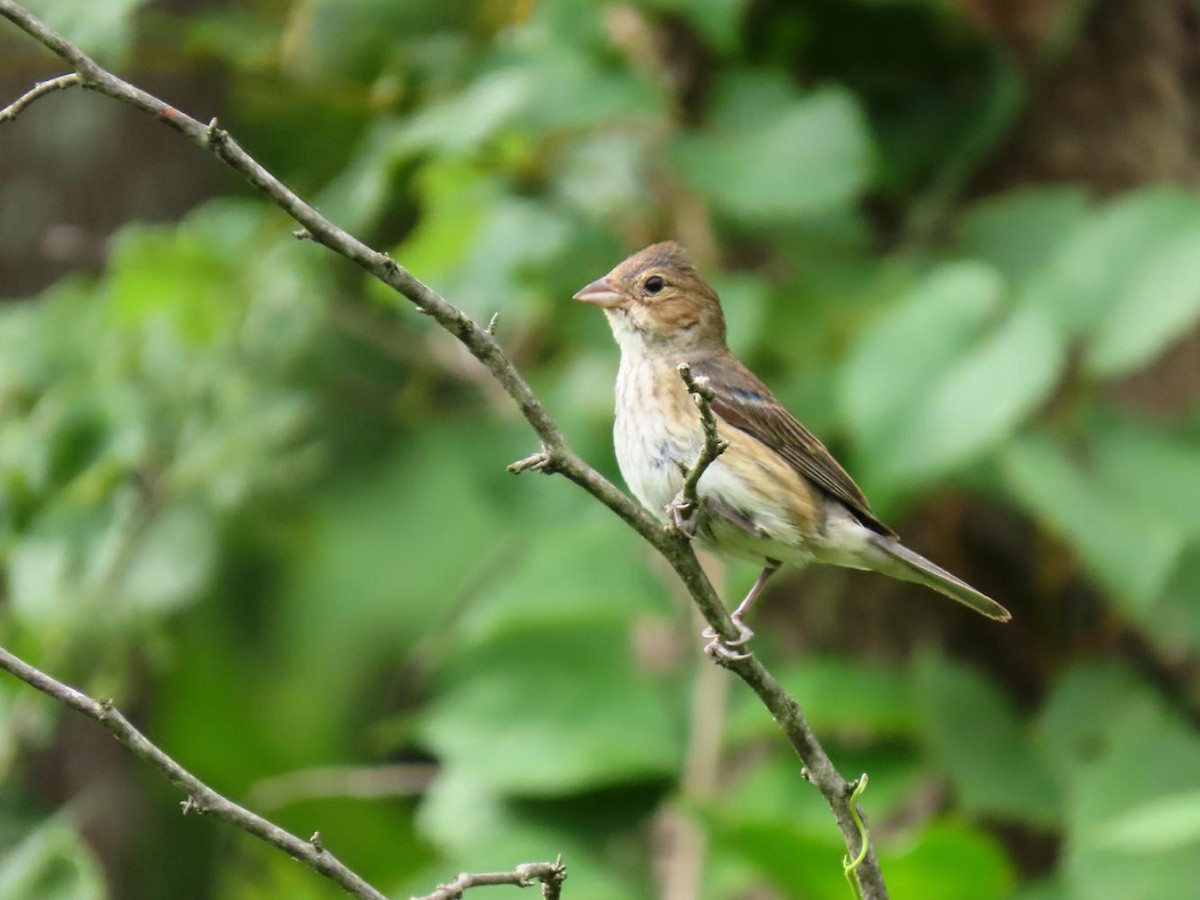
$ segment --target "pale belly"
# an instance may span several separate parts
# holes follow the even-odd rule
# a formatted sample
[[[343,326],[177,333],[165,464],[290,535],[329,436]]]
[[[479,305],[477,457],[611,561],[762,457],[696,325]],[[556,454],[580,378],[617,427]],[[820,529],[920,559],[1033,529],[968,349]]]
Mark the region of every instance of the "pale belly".
[[[867,545],[868,531],[843,507],[806,486],[786,463],[763,449],[753,438],[721,422],[719,435],[730,442],[729,448],[704,471],[698,486],[701,508],[696,534],[699,544],[717,553],[766,565],[774,561],[801,566],[813,561],[858,568],[874,568],[875,561]],[[697,408],[676,376],[674,361],[643,361],[639,366],[624,359],[618,381],[614,439],[615,453],[623,478],[638,501],[663,522],[668,520],[667,508],[683,488],[684,471],[693,465],[703,447],[704,435]]]
[[[812,549],[788,516],[786,507],[775,497],[751,490],[735,470],[720,457],[704,471],[697,488],[702,507],[696,535],[699,544],[714,552],[765,565],[771,560],[802,566],[813,559]],[[704,437],[698,421],[692,432],[672,429],[662,418],[641,412],[631,416],[618,413],[614,430],[614,443],[618,464],[624,480],[640,503],[662,521],[668,521],[667,508],[682,490],[685,468],[691,468],[701,451]],[[731,509],[742,522],[714,512],[704,501],[714,499],[718,508]]]

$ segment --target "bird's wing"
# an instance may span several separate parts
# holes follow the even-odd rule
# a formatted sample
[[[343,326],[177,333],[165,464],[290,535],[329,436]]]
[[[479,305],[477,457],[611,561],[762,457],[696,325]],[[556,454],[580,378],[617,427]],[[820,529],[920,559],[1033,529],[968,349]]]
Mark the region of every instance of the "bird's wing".
[[[763,383],[739,361],[730,355],[717,360],[698,361],[690,364],[692,373],[707,379],[714,393],[711,405],[713,412],[731,426],[753,437],[780,455],[799,473],[824,492],[844,505],[867,527],[886,537],[894,537],[895,533],[875,517],[864,494],[819,439],[815,436],[782,406]]]

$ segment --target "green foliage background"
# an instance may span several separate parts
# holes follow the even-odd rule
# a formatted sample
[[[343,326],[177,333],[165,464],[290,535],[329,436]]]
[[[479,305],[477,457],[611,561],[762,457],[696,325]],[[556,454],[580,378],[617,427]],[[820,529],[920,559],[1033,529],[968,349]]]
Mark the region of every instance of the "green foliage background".
[[[1015,612],[1009,627],[975,620],[929,593],[858,574],[818,571],[781,580],[760,616],[756,649],[796,692],[844,773],[870,772],[867,805],[894,898],[1155,900],[1200,880],[1200,365],[1200,202],[1185,176],[1144,157],[1119,115],[1120,66],[1098,66],[1100,106],[1084,110],[1074,150],[1038,136],[1054,91],[1138,4],[1133,0],[1044,4],[1031,29],[1006,29],[999,4],[922,0],[653,0],[610,6],[555,0],[317,0],[155,4],[46,0],[30,5],[117,71],[226,128],[289,184],[480,319],[500,313],[498,334],[578,449],[615,479],[609,434],[616,353],[601,317],[568,297],[639,245],[674,235],[690,245],[726,301],[733,346],[837,453],[909,542],[995,595]],[[208,158],[101,97],[78,92],[45,97],[0,136],[0,545],[3,643],[54,674],[116,701],[164,747],[215,787],[327,846],[394,897],[425,892],[454,873],[564,855],[570,900],[657,896],[663,871],[687,866],[665,825],[683,815],[704,833],[701,897],[846,898],[837,831],[764,711],[739,687],[703,675],[696,627],[663,569],[621,523],[565,481],[504,473],[535,442],[506,399],[450,338],[342,260],[291,237],[292,224]],[[179,817],[174,792],[94,729],[7,678],[0,681],[0,898],[333,897],[335,889],[291,860],[213,822]],[[6,97],[58,70],[8,29],[0,37]],[[683,776],[706,739],[694,708],[714,715],[723,738],[712,791]],[[720,571],[729,596],[741,595],[753,572]],[[1110,142],[1082,126],[1117,115]],[[1112,156],[1131,160],[1120,179],[1103,167]]]

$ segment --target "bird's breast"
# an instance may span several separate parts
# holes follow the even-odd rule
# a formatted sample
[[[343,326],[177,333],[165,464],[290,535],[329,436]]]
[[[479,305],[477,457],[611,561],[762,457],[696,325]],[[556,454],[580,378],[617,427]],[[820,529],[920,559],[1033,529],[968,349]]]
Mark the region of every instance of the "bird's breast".
[[[678,375],[674,362],[668,359],[623,359],[617,380],[614,444],[618,464],[624,479],[638,500],[656,515],[665,520],[665,509],[682,487],[683,479],[681,466],[690,466],[702,448],[704,437],[696,409]]]
[[[816,527],[811,488],[787,463],[746,434],[719,421],[719,436],[730,444],[725,452],[705,470],[698,487],[701,499],[712,498],[754,527],[753,533],[721,516],[705,511],[699,532],[704,542],[720,552],[756,560],[769,557],[799,562],[810,555],[804,547]],[[665,521],[665,509],[682,489],[683,471],[693,465],[703,447],[705,438],[699,412],[677,372],[677,358],[638,358],[624,353],[617,383],[614,440],[616,456],[623,477],[633,494],[647,509]]]

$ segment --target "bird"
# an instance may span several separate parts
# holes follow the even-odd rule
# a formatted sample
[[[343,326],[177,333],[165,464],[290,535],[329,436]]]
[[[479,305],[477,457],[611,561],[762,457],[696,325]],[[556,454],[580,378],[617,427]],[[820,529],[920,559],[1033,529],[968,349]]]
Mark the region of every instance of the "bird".
[[[768,581],[783,565],[827,564],[877,572],[900,580],[924,585],[993,620],[1007,621],[1012,617],[1004,606],[903,544],[899,536],[873,513],[865,495],[823,443],[793,416],[727,346],[725,321],[718,295],[701,276],[683,245],[667,240],[640,250],[574,294],[575,299],[602,309],[621,353],[615,392],[614,448],[621,475],[638,501],[665,524],[674,524],[717,556],[746,559],[762,567],[761,573],[732,615],[739,637],[726,640],[708,628],[706,652],[719,660],[738,660],[750,656],[744,649],[754,634],[745,620]],[[695,383],[707,385],[708,401],[724,449],[704,470],[696,485],[697,503],[688,505],[682,493],[685,477],[705,446],[706,435],[696,403],[679,370],[685,363]]]

